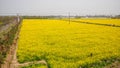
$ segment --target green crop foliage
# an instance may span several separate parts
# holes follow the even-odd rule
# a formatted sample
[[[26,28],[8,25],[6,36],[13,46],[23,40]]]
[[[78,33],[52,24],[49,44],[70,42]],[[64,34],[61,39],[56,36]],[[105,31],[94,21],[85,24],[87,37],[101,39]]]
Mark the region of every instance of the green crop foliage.
[[[35,64],[31,65],[22,67],[23,68],[48,68],[44,65],[40,64]]]

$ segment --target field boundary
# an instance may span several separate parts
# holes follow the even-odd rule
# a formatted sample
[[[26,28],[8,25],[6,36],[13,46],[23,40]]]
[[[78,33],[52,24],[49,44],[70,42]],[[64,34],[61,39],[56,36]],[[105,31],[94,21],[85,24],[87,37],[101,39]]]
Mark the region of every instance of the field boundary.
[[[68,20],[64,20],[62,21],[67,21],[79,23],[88,24],[98,25],[105,26],[115,27],[119,27],[120,29],[120,25],[110,24],[106,24],[96,23],[88,22],[80,21]]]
[[[16,34],[15,33],[15,38],[14,38],[12,46],[11,46],[9,51],[5,59],[4,64],[1,65],[1,68],[10,68],[11,66],[11,64],[13,60],[16,48],[17,41],[18,37],[18,30]],[[12,68],[13,68],[13,67],[12,66]]]

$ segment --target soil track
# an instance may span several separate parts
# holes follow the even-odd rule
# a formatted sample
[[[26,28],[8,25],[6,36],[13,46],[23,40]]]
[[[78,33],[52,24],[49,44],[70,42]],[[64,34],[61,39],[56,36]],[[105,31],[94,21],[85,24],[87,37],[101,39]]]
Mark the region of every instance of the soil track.
[[[12,45],[10,48],[10,51],[8,53],[6,58],[5,59],[4,64],[1,65],[1,68],[10,68],[11,66],[12,61],[16,51],[16,48],[17,44],[16,46],[18,37],[18,32],[17,32]],[[12,66],[12,68],[13,68],[13,67]]]
[[[119,61],[115,61],[115,62],[105,67],[106,68],[120,68],[120,62]]]

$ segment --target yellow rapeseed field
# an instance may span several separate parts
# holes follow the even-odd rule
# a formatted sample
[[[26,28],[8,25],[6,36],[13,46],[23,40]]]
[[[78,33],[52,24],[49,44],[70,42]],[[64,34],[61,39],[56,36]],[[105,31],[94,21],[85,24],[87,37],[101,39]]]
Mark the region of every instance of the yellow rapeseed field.
[[[32,61],[41,60],[45,60],[47,63],[49,68],[81,68],[79,67],[86,68],[92,68],[90,67],[97,68],[101,68],[110,63],[113,62],[119,58],[120,58],[120,27],[112,27],[108,26],[96,25],[80,23],[71,22],[70,25],[68,21],[57,20],[47,19],[24,19],[22,23],[18,44],[17,57],[19,62],[22,63]],[[120,20],[104,20],[104,22],[99,20],[91,20],[95,22],[106,23],[111,23],[120,24],[120,23],[117,22]],[[41,66],[37,65],[36,67],[34,66],[33,68],[36,68]]]

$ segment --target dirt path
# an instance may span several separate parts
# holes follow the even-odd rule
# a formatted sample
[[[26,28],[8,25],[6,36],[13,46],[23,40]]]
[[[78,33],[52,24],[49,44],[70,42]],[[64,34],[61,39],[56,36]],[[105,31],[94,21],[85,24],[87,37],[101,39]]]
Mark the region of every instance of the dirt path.
[[[17,63],[16,68],[21,67],[28,66],[34,64],[42,64],[46,65],[46,68],[47,68],[47,64],[45,60],[41,60],[39,61],[27,62],[26,63],[18,64]]]
[[[16,58],[16,48],[17,44],[16,46],[18,37],[18,32],[17,32],[13,41],[13,43],[10,48],[9,52],[8,52],[4,62],[5,63],[1,65],[1,68],[10,68],[10,67],[12,68],[14,67],[11,67],[11,63],[14,61],[12,60],[17,61],[15,60]]]
[[[116,61],[111,64],[105,67],[106,68],[120,68],[120,62],[118,61]]]

